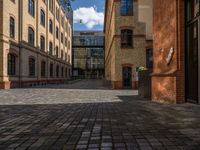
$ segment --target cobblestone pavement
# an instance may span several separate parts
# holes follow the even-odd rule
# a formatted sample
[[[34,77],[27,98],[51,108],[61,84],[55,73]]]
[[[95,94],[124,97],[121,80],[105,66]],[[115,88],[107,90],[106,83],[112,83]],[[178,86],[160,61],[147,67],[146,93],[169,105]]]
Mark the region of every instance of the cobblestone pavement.
[[[135,150],[148,150],[153,149],[160,150],[164,149],[173,150],[200,150],[200,106],[191,104],[173,105],[160,104],[141,99],[136,96],[138,92],[130,90],[110,90],[104,87],[101,81],[91,80],[85,80],[69,85],[49,86],[45,88],[23,89],[16,89],[5,91],[0,91],[0,150],[8,149],[9,150],[15,149],[20,150],[30,149],[31,150],[44,150],[48,149],[57,150],[71,150],[75,149],[79,150],[88,149],[93,150],[100,149],[104,150],[117,149],[122,150],[126,149]]]

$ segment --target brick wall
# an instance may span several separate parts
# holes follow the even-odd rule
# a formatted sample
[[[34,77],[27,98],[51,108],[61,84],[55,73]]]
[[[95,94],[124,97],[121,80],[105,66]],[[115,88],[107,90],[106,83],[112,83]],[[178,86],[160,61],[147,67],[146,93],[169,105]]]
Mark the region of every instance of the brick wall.
[[[153,30],[154,36],[153,34],[154,46],[154,67],[152,77],[152,96],[153,100],[174,103],[183,103],[185,100],[185,87],[184,82],[185,84],[184,69],[184,0],[169,0],[165,1],[161,0],[154,0],[154,25]],[[171,47],[175,50],[172,55],[170,63],[168,65],[166,60],[169,55]]]

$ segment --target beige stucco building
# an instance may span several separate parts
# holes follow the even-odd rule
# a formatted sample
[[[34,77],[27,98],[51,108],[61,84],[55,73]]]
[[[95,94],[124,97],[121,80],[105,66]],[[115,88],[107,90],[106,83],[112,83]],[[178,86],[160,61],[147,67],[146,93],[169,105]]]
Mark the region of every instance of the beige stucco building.
[[[136,68],[140,66],[146,66],[146,47],[147,43],[146,38],[146,27],[145,23],[139,21],[139,5],[138,0],[106,0],[105,21],[105,25],[104,29],[105,35],[105,76],[106,80],[111,81],[113,89],[128,88],[137,88],[137,81]]]
[[[23,87],[32,86],[50,83],[60,83],[65,81],[70,78],[71,74],[71,49],[72,28],[66,16],[66,13],[61,5],[60,5],[58,0],[0,0],[0,70],[0,88],[7,89],[14,87]]]
[[[140,22],[144,22],[146,25],[146,40],[148,40],[152,41],[153,37],[153,0],[138,0],[139,7],[138,12],[139,10],[139,20]]]

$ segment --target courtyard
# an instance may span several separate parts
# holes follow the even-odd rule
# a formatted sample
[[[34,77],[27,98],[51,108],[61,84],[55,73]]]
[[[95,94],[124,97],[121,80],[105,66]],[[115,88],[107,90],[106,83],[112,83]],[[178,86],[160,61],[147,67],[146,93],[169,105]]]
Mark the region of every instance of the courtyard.
[[[13,150],[38,149],[42,150],[51,149],[71,150],[75,149],[79,150],[88,149],[93,150],[100,149],[105,150],[114,149],[125,150],[123,149],[138,150],[148,150],[155,149],[160,150],[164,149],[175,150],[197,150],[200,146],[200,106],[191,104],[173,105],[156,103],[142,99],[137,96],[137,91],[129,90],[112,90],[105,86],[101,80],[82,80],[71,84],[61,85],[55,85],[25,89],[0,90],[0,149]]]

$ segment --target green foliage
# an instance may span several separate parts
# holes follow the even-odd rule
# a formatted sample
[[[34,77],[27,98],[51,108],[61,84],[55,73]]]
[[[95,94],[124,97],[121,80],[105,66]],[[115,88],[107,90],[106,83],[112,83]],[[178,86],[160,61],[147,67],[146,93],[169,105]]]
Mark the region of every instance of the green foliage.
[[[148,69],[142,66],[141,66],[136,68],[136,72],[140,72],[145,71]]]

